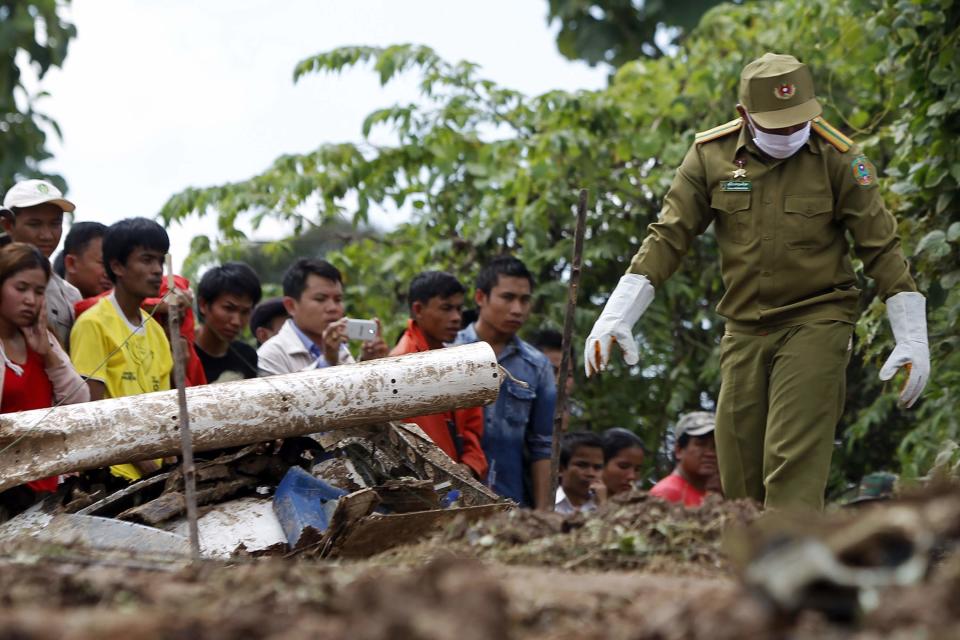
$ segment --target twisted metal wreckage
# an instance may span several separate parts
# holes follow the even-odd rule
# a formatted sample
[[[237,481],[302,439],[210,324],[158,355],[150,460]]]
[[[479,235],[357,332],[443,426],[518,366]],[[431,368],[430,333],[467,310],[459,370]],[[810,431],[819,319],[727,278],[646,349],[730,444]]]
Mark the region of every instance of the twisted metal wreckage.
[[[199,524],[203,555],[223,557],[238,551],[292,550],[320,555],[366,555],[416,538],[458,515],[473,518],[511,507],[446,456],[416,426],[389,421],[492,403],[498,395],[502,373],[491,347],[482,343],[323,369],[187,389],[194,451],[212,453],[212,459],[197,462],[197,501],[205,506]],[[176,390],[0,416],[0,491],[38,478],[105,467],[109,465],[178,455],[180,444]],[[148,478],[107,496],[103,490],[61,492],[0,527],[0,540],[18,535],[97,548],[124,548],[164,554],[184,554],[188,552],[182,475],[177,468]]]

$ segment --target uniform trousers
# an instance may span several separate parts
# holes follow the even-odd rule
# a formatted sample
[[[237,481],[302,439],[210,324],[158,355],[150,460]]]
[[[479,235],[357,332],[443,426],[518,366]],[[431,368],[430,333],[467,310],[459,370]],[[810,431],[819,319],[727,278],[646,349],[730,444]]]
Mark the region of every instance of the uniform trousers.
[[[846,383],[846,370],[851,354],[853,324],[829,320],[822,320],[774,330],[749,333],[727,330],[721,341],[721,387],[717,410],[715,440],[723,490],[727,498],[751,498],[763,503],[767,508],[822,510],[836,428],[843,411]]]

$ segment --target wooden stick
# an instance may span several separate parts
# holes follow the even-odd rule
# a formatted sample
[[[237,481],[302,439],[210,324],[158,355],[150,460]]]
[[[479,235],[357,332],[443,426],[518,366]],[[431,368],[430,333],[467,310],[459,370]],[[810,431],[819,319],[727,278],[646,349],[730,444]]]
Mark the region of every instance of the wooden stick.
[[[588,193],[586,189],[580,189],[574,240],[574,249],[562,336],[561,362],[558,374],[556,403],[553,427],[549,505],[551,511],[555,506],[559,469],[560,441],[564,433],[563,420],[567,400],[566,383],[570,369],[570,360],[571,342],[581,269],[582,254],[586,220],[587,200]]]
[[[180,330],[179,299],[176,290],[171,255],[167,253],[166,260],[168,275],[169,300],[168,305],[168,325],[174,363],[174,380],[177,387],[179,411],[182,469],[190,545],[194,560],[199,560],[200,554],[196,489],[196,472],[193,454],[193,447],[186,396],[184,358],[184,351]]]

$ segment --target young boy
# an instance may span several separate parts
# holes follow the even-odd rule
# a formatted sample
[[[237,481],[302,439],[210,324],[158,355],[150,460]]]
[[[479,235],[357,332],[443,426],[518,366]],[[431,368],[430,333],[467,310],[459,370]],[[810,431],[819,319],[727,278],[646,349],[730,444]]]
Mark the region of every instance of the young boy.
[[[604,465],[603,441],[598,434],[590,432],[571,432],[564,435],[561,443],[559,464],[560,482],[555,498],[555,512],[566,515],[582,511],[592,511],[606,499],[606,489],[601,477]]]
[[[411,282],[408,297],[411,317],[408,321],[407,328],[396,347],[390,353],[391,357],[441,348],[455,339],[461,326],[465,288],[452,274],[436,271],[428,271],[417,275]],[[486,458],[481,447],[481,440],[483,429],[483,412],[480,406],[437,414],[417,417],[407,419],[422,428],[436,445],[447,453],[452,459],[465,465],[476,478],[481,479],[485,477],[487,470]]]
[[[247,344],[236,339],[248,322],[253,308],[261,298],[261,284],[255,272],[247,264],[240,262],[228,262],[223,265],[211,268],[203,275],[197,290],[198,307],[203,324],[196,338],[195,345],[208,382],[212,383],[258,377],[257,351]]]
[[[261,377],[355,362],[346,345],[346,319],[344,315],[343,288],[341,274],[334,266],[323,260],[301,258],[288,268],[283,278],[284,305],[290,316],[278,333],[263,344],[258,350],[258,367]],[[386,356],[388,349],[379,334],[375,340],[363,342],[361,361]]]
[[[64,212],[74,212],[75,204],[63,198],[61,191],[47,181],[34,179],[18,182],[6,193],[3,203],[5,211],[0,223],[12,242],[22,242],[35,245],[49,261],[61,240]],[[80,292],[58,275],[52,274],[47,287],[45,296],[49,327],[63,346],[67,347],[71,329],[75,320],[74,304],[82,299]]]
[[[170,389],[173,364],[169,343],[162,327],[140,308],[145,298],[158,296],[163,276],[164,258],[170,245],[166,231],[156,222],[143,218],[124,219],[110,226],[103,240],[103,255],[107,275],[114,284],[114,290],[79,317],[70,335],[71,359],[80,376],[86,377],[92,400],[121,397]],[[113,474],[133,481],[139,479],[143,473],[156,470],[159,466],[154,460],[116,466],[110,468]]]
[[[250,330],[257,342],[258,348],[278,333],[289,316],[284,306],[282,297],[275,297],[261,301],[253,310],[250,317]]]
[[[709,489],[714,491],[718,484],[719,475],[714,437],[715,421],[714,414],[707,412],[691,412],[680,417],[675,429],[676,440],[674,452],[677,463],[673,472],[659,482],[650,490],[649,495],[661,498],[667,501],[681,503],[688,507],[699,507]]]
[[[98,222],[86,221],[73,224],[66,236],[62,253],[63,275],[67,282],[77,288],[83,298],[92,298],[109,290],[113,286],[106,274],[103,262],[102,240],[108,226]]]

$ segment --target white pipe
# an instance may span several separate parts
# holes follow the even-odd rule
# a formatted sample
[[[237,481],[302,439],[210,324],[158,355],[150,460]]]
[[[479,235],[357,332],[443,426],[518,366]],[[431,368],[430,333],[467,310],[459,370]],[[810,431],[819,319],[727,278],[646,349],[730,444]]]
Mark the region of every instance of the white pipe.
[[[488,404],[497,399],[501,378],[494,351],[485,342],[290,374],[187,388],[194,449],[200,451],[241,445]],[[179,454],[180,444],[177,392],[173,390],[0,416],[0,490],[32,480],[63,473]]]

